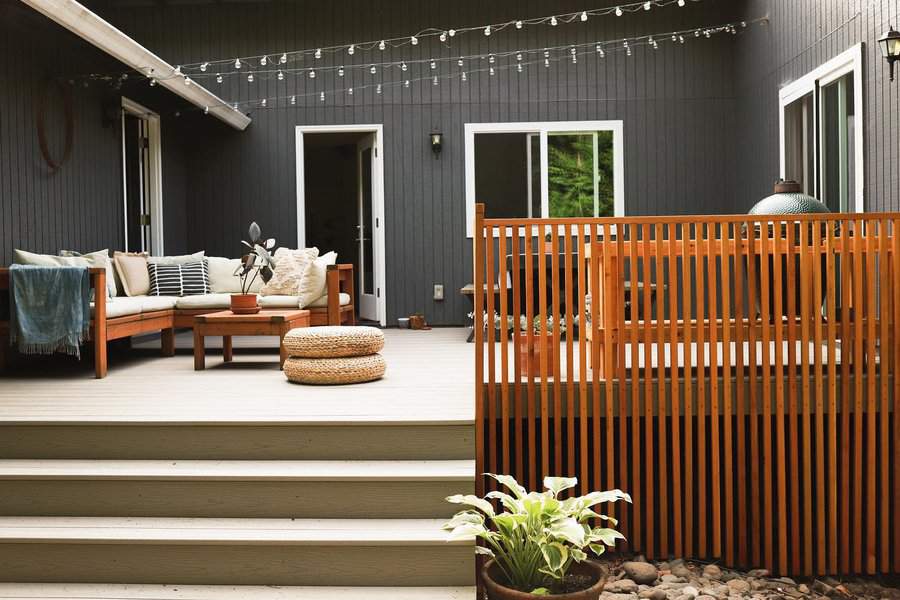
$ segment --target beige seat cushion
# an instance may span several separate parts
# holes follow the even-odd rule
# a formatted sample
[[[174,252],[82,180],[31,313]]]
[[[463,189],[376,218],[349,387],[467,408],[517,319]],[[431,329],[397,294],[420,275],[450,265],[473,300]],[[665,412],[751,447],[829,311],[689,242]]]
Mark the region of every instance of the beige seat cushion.
[[[272,278],[260,289],[260,294],[264,296],[279,295],[287,295],[298,296],[301,280],[312,262],[318,257],[318,248],[295,250],[280,248],[275,253],[276,264]]]
[[[58,255],[41,254],[15,249],[13,259],[14,264],[42,266],[72,266],[94,268],[104,268],[107,272],[107,297],[116,296],[115,282],[112,274],[108,250],[104,250],[82,255],[74,252],[64,251]]]
[[[107,319],[116,318],[131,315],[164,310],[170,310],[175,308],[176,302],[179,298],[167,296],[122,296],[107,300],[106,307],[106,313]],[[92,303],[92,315],[95,306]]]
[[[113,260],[116,271],[118,274],[124,291],[126,296],[139,296],[148,295],[150,288],[150,282],[147,264],[147,255],[140,253],[133,253],[115,252]]]
[[[318,308],[327,308],[328,304],[328,298],[327,294],[320,297],[306,306],[307,309]],[[350,295],[342,292],[339,295],[339,306],[346,306],[350,304]]]
[[[374,354],[380,351],[384,346],[384,334],[380,329],[366,326],[318,326],[293,329],[285,335],[283,342],[286,351],[289,356],[310,358],[327,357],[354,357]]]
[[[205,309],[222,309],[230,307],[231,298],[231,294],[215,293],[210,294],[204,294],[178,297],[175,306],[178,309],[190,310]]]
[[[299,301],[297,296],[289,295],[274,295],[272,296],[259,296],[258,301],[259,305],[263,308],[299,308]]]
[[[379,353],[365,356],[326,358],[308,358],[292,357],[285,360],[284,371],[288,381],[295,383],[326,385],[361,383],[380,379],[384,375],[386,368],[386,362]]]

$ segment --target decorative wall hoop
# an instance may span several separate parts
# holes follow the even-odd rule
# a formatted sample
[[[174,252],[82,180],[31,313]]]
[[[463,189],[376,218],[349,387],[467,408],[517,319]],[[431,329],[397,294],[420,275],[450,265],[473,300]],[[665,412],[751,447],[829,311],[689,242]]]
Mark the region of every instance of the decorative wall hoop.
[[[58,79],[48,79],[44,84],[39,101],[36,123],[39,145],[42,156],[52,173],[57,172],[69,159],[72,150],[74,134],[74,112],[71,88]],[[47,137],[46,124],[49,100],[53,90],[62,99],[65,122],[65,136],[62,157],[57,161],[52,157]]]

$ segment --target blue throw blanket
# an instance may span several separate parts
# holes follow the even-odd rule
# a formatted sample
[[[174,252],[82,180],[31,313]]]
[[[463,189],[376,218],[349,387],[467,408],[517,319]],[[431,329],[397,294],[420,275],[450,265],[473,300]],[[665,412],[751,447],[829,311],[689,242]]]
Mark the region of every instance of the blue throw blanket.
[[[17,346],[19,351],[25,354],[49,354],[60,351],[80,358],[80,344],[87,338],[90,324],[90,276],[87,268],[70,266],[52,267],[13,264],[10,268],[9,292],[10,296],[10,343]]]

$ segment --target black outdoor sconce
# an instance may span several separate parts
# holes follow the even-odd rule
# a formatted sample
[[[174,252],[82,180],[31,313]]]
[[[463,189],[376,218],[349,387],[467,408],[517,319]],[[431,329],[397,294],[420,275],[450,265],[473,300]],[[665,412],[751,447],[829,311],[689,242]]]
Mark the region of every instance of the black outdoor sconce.
[[[431,149],[436,159],[439,156],[442,150],[443,140],[443,134],[439,132],[434,132],[430,134]]]
[[[900,33],[890,25],[889,31],[885,33],[883,37],[878,40],[882,50],[883,57],[888,61],[890,69],[890,80],[894,82],[894,70],[895,62],[900,60]]]

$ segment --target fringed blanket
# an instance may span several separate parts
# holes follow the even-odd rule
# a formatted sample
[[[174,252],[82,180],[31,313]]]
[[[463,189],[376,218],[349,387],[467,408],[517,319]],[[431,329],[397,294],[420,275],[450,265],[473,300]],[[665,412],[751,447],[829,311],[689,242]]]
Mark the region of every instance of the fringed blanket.
[[[11,265],[10,270],[9,292],[10,296],[10,341],[22,354],[49,354],[60,352],[80,357],[80,344],[88,337],[90,322],[90,276],[87,268],[70,266],[52,267],[25,265]]]

